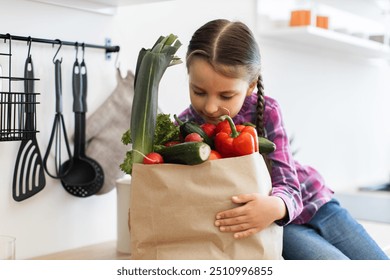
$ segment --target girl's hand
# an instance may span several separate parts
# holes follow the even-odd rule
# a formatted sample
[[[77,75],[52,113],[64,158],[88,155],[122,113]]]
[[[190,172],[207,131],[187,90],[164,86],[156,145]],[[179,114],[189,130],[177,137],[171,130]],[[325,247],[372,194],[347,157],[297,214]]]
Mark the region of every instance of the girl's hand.
[[[234,232],[234,238],[238,239],[247,237],[260,231],[267,227],[275,221],[283,218],[286,214],[286,208],[282,199],[278,197],[261,195],[257,193],[252,194],[242,194],[232,197],[232,201],[235,203],[244,205],[231,209],[217,213],[216,217],[215,226],[219,227],[220,231],[225,232]]]

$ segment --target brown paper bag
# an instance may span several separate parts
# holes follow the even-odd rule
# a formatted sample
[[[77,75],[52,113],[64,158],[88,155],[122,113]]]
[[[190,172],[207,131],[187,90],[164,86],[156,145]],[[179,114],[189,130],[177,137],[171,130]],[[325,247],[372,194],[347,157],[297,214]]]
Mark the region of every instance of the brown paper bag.
[[[130,225],[132,259],[196,259],[200,260],[209,259],[281,259],[283,228],[274,224],[262,231],[250,237],[238,240],[234,239],[232,233],[220,232],[218,228],[214,226],[215,216],[217,212],[238,206],[231,202],[231,197],[235,194],[256,192],[269,195],[271,188],[271,180],[265,163],[261,155],[256,153],[246,156],[208,161],[199,165],[190,166],[175,164],[148,165],[134,164],[131,184]]]

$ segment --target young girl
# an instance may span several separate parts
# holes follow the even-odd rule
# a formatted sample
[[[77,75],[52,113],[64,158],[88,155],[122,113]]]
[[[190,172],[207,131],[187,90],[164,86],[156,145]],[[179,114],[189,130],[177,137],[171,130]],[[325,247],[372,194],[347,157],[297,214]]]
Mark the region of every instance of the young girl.
[[[269,155],[272,165],[272,191],[271,196],[256,194],[240,194],[232,197],[233,202],[242,204],[242,206],[216,213],[215,225],[223,232],[233,232],[235,238],[244,238],[262,230],[274,222],[284,227],[283,258],[289,259],[388,259],[385,254],[367,233],[333,197],[333,191],[326,186],[323,179],[315,169],[300,164],[293,159],[289,145],[289,141],[283,123],[280,107],[274,99],[264,95],[259,48],[253,35],[245,24],[221,19],[209,22],[197,30],[190,41],[186,57],[191,105],[178,117],[184,120],[190,120],[200,123],[217,123],[221,115],[230,114],[235,123],[251,122],[256,124],[259,135],[265,136],[276,144],[276,150]],[[257,93],[253,92],[257,86]]]

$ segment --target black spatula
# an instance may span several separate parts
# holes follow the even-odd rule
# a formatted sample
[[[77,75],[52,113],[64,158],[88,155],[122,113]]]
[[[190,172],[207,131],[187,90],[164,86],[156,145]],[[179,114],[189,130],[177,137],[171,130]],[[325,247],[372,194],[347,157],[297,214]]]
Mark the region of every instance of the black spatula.
[[[34,195],[43,189],[46,183],[42,159],[36,137],[36,116],[36,99],[34,91],[34,76],[31,55],[29,55],[26,60],[25,65],[24,81],[25,101],[21,106],[25,106],[25,128],[23,134],[24,136],[19,149],[16,161],[13,180],[13,197],[15,201],[22,201]]]

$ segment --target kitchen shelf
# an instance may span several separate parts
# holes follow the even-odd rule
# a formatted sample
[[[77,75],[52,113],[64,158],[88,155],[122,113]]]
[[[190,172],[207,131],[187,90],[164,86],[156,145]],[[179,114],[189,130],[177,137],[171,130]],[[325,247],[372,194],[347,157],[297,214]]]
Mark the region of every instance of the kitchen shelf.
[[[345,53],[352,54],[367,58],[387,58],[390,53],[390,47],[382,43],[363,38],[361,38],[326,29],[314,27],[315,26],[303,26],[301,27],[293,27],[273,28],[258,32],[260,37],[260,38],[275,41],[289,45],[293,44],[297,45],[308,46],[317,49],[327,49]]]

